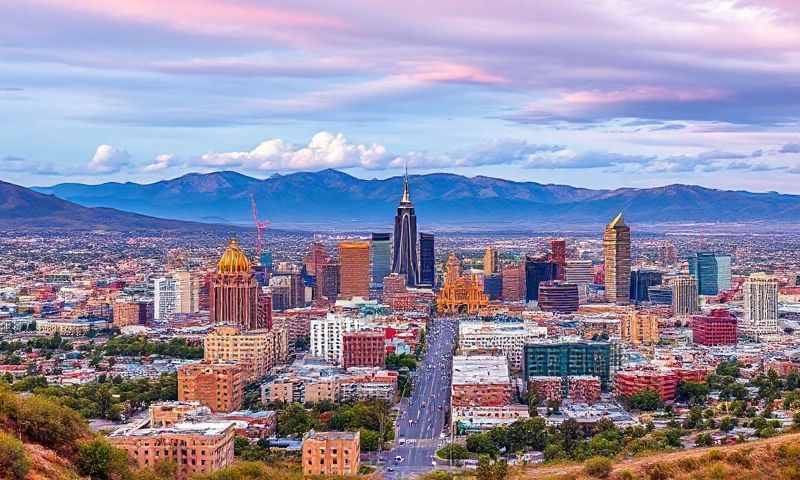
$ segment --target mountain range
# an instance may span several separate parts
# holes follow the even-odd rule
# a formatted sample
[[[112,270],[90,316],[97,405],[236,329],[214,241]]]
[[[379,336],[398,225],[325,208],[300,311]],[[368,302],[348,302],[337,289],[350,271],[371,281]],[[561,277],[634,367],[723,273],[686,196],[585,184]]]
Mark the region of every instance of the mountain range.
[[[667,223],[779,221],[789,223],[800,223],[800,196],[773,192],[763,193],[721,190],[692,185],[677,184],[654,188],[622,188],[611,190],[597,190],[561,185],[511,181],[483,176],[467,177],[444,172],[409,177],[412,198],[421,225],[426,228],[463,226],[468,227],[559,225],[605,223],[620,211],[624,211],[627,222],[648,224]],[[204,174],[192,173],[176,178],[148,184],[110,182],[97,185],[64,183],[48,187],[32,187],[36,191],[90,207],[108,207],[145,215],[189,221],[245,224],[252,222],[250,198],[255,198],[262,216],[281,226],[324,225],[352,228],[362,225],[389,225],[402,192],[402,176],[383,179],[361,179],[336,170],[329,169],[316,172],[301,172],[258,179],[229,170]]]
[[[64,229],[81,230],[92,229],[121,231],[144,230],[207,231],[211,230],[223,232],[238,229],[229,225],[211,225],[202,223],[163,219],[104,207],[87,207],[47,194],[40,193],[18,185],[0,181],[0,229],[48,229],[53,230]]]

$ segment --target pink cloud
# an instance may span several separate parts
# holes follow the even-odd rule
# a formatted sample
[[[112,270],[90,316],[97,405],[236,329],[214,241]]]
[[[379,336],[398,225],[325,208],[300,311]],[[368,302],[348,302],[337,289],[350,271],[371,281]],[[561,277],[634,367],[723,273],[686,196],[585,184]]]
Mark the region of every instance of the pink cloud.
[[[276,37],[288,40],[294,36],[285,33],[294,28],[344,30],[348,25],[340,19],[318,15],[304,11],[216,0],[170,0],[166,2],[159,0],[38,0],[39,2],[69,10],[76,10],[119,19],[161,25],[174,30],[202,34],[241,37]]]
[[[624,90],[604,91],[595,90],[570,92],[562,95],[561,101],[567,104],[607,104],[633,102],[646,102],[669,101],[687,102],[707,100],[718,100],[727,96],[722,92],[716,89],[700,88],[678,89],[655,86],[641,86]]]
[[[508,80],[501,76],[487,72],[477,67],[467,65],[442,62],[432,62],[428,63],[418,64],[416,72],[412,74],[412,77],[422,82],[445,83],[469,83],[486,84],[490,85],[507,83]]]

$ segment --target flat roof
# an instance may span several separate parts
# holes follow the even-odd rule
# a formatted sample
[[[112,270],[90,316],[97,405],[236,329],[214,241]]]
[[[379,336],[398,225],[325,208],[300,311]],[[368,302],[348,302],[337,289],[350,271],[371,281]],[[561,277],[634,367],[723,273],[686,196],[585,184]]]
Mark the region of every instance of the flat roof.
[[[504,356],[482,355],[474,356],[454,356],[452,370],[452,384],[457,385],[510,383],[510,378],[507,358]]]

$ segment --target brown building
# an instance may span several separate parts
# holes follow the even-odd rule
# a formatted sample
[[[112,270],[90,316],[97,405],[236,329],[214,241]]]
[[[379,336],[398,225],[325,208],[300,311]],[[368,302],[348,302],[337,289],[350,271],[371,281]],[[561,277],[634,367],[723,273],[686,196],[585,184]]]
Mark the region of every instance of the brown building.
[[[508,302],[516,302],[524,300],[525,290],[525,285],[524,266],[516,264],[502,267],[502,300]]]
[[[154,308],[153,303],[141,300],[127,299],[115,301],[113,308],[113,325],[116,327],[122,327],[130,325],[143,325],[153,320]]]
[[[215,324],[237,325],[246,330],[264,328],[266,319],[258,315],[259,286],[252,271],[250,262],[235,240],[231,240],[217,265],[217,271],[212,275],[210,289],[210,321]]]
[[[612,303],[623,304],[630,304],[630,275],[631,267],[630,250],[631,246],[630,229],[624,222],[622,213],[619,213],[605,229],[603,239],[605,274],[604,280],[607,300]]]
[[[367,241],[346,241],[339,244],[340,279],[339,292],[339,298],[346,299],[351,299],[355,297],[369,298],[370,266],[370,243]]]
[[[270,369],[279,364],[285,363],[288,357],[288,336],[285,328],[276,328],[270,331],[264,330],[243,331],[240,327],[226,326],[216,328],[205,337],[204,346],[204,360],[209,363],[230,362],[237,362],[243,366],[245,373],[245,382],[250,383],[266,375]]]
[[[340,269],[339,263],[333,261],[329,261],[321,266],[320,275],[317,279],[317,288],[319,295],[315,298],[324,298],[333,301],[335,301],[339,293]]]
[[[150,422],[143,424],[126,425],[115,431],[108,437],[109,443],[125,451],[138,468],[149,468],[162,461],[173,461],[177,466],[176,479],[184,480],[196,474],[208,474],[231,465],[234,460],[234,451],[235,423],[230,421],[216,422],[190,422],[182,421],[166,427],[154,426]]]
[[[316,476],[320,475],[341,476],[357,475],[360,464],[360,432],[316,432],[312,430],[303,437],[302,454],[303,473],[307,476]]]
[[[345,332],[342,336],[342,362],[345,369],[352,367],[383,367],[385,362],[385,336],[383,331],[357,331],[353,332]]]
[[[178,368],[178,401],[197,401],[210,408],[212,412],[232,412],[241,408],[244,398],[244,371],[241,365],[234,363],[196,363],[182,366]]]

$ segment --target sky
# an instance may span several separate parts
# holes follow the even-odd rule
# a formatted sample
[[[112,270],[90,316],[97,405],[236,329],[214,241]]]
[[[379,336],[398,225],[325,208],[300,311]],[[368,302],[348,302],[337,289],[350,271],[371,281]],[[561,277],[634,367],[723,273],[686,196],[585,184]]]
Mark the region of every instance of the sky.
[[[383,178],[400,173],[406,164],[413,174],[440,171],[597,188],[642,187],[688,182],[717,188],[800,193],[800,0],[557,0],[403,0],[0,0],[0,179],[24,185],[50,185],[63,182],[154,181],[193,172],[232,170],[262,178],[278,173],[337,168],[363,178]]]

